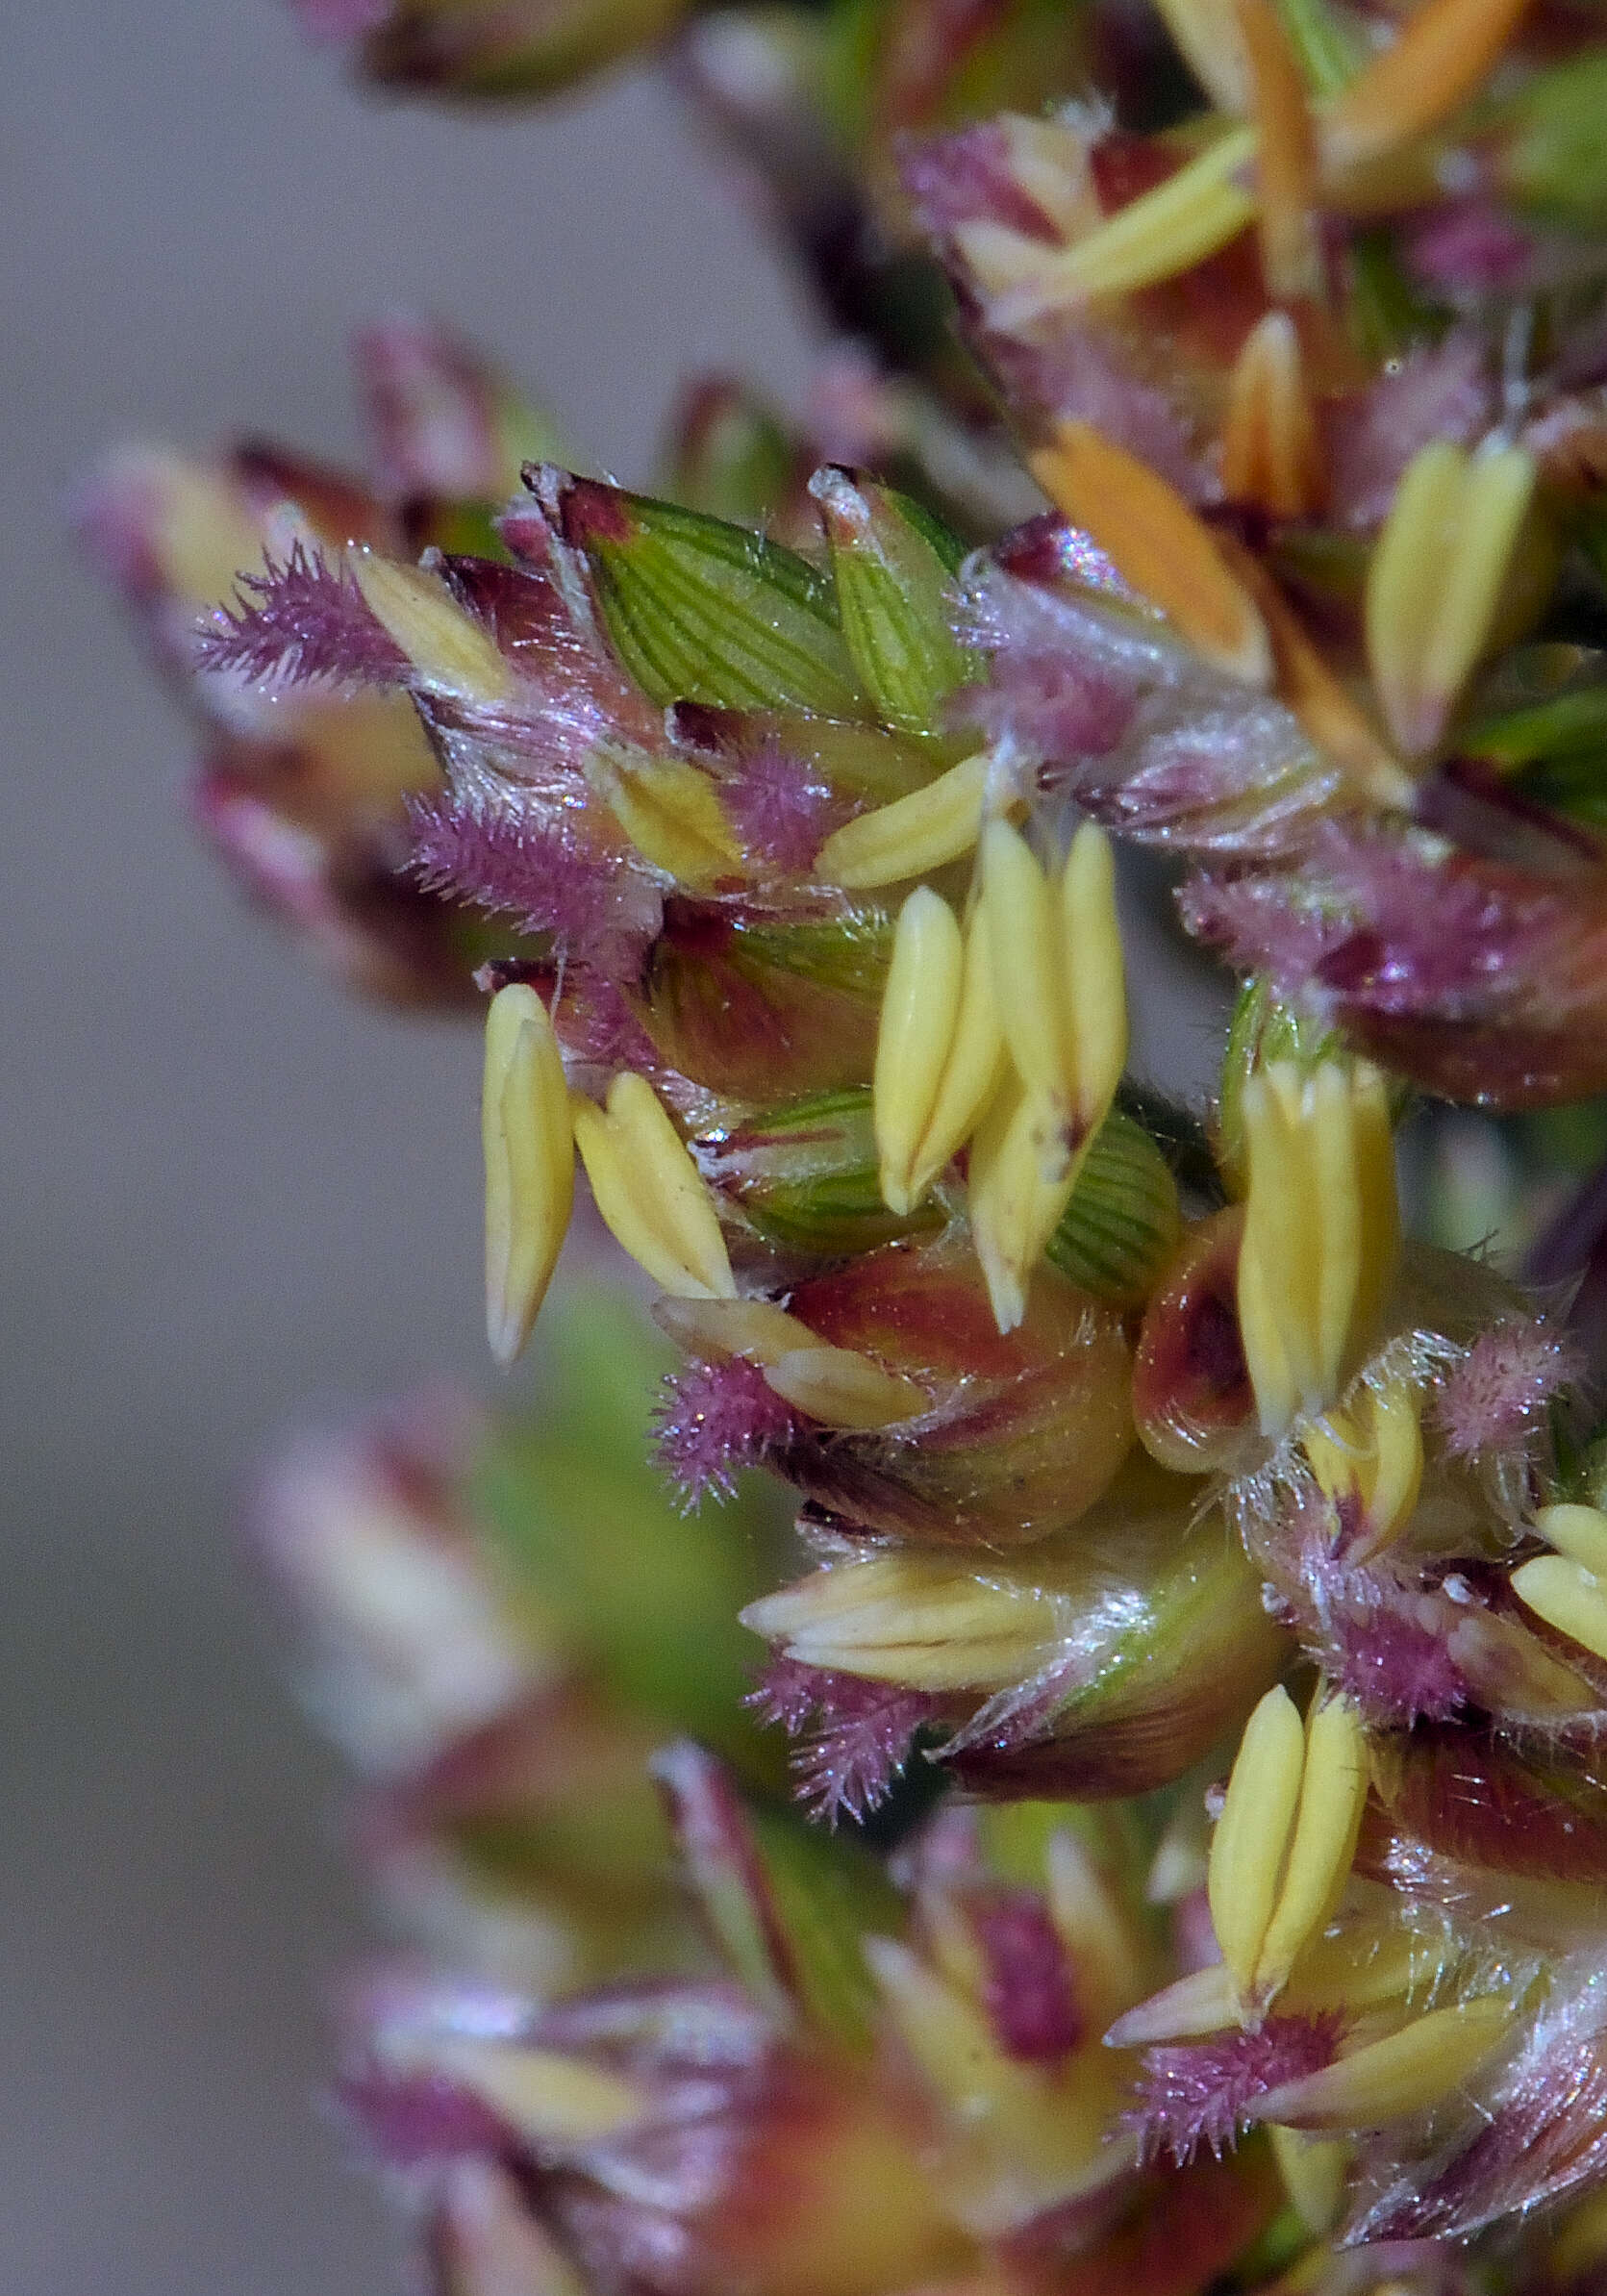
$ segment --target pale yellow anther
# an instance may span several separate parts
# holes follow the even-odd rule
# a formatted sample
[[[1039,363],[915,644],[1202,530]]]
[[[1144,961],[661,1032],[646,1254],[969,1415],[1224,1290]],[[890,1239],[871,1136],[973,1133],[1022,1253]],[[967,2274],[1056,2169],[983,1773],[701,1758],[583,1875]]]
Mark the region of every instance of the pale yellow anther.
[[[506,698],[514,683],[508,664],[483,627],[461,608],[440,577],[422,568],[405,566],[365,549],[352,549],[344,560],[367,605],[428,688],[465,701],[488,704]]]
[[[1530,1559],[1512,1574],[1511,1587],[1528,1610],[1599,1659],[1607,1659],[1607,1581],[1567,1554],[1557,1553]]]
[[[701,888],[743,870],[743,853],[707,775],[685,760],[598,749],[592,752],[585,764],[588,781],[607,805],[635,846],[652,866],[681,884]]]
[[[1383,1388],[1364,1388],[1347,1409],[1334,1408],[1306,1427],[1300,1443],[1320,1490],[1338,1507],[1353,1501],[1355,1511],[1344,1526],[1346,1561],[1361,1563],[1385,1549],[1406,1524],[1415,1508],[1422,1473],[1423,1457],[1419,1398],[1407,1383],[1395,1379]]]
[[[554,2052],[469,2036],[434,2037],[419,2057],[419,2070],[457,2083],[480,2097],[533,2144],[565,2147],[597,2143],[641,2117],[648,2100],[639,2086],[615,2073]]]
[[[1607,1513],[1594,1506],[1577,1503],[1557,1503],[1538,1510],[1533,1519],[1535,1530],[1558,1552],[1568,1556],[1593,1575],[1607,1581]]]
[[[1497,447],[1470,456],[1449,441],[1438,441],[1419,451],[1401,479],[1368,569],[1365,608],[1368,659],[1384,716],[1402,751],[1419,756],[1434,747],[1471,671],[1489,642],[1536,481],[1535,460],[1521,447]]]
[[[665,1297],[654,1305],[655,1320],[686,1351],[715,1360],[741,1357],[761,1365],[775,1362],[788,1353],[820,1344],[805,1324],[772,1303],[763,1299]]]
[[[720,1226],[710,1194],[668,1115],[645,1078],[627,1071],[613,1079],[605,1110],[579,1095],[572,1103],[573,1134],[600,1216],[626,1251],[672,1296],[734,1299],[736,1288]]]
[[[1079,1836],[1067,1826],[1051,1836],[1045,1858],[1045,1877],[1050,1916],[1078,1974],[1084,2014],[1094,2031],[1103,2029],[1143,1991],[1144,1942],[1142,1933]]]
[[[1124,2174],[1134,2158],[1131,2141],[1112,2137],[1111,2120],[1119,2101],[1116,2069],[1079,2059],[1077,2079],[1063,2079],[1004,2055],[982,2005],[900,1941],[872,1935],[863,1949],[887,2015],[949,2125],[950,2146],[942,2164],[949,2213],[976,2237],[1002,2236],[1048,2208],[1108,2184]]]
[[[1208,1903],[1223,1960],[1243,1998],[1251,1997],[1258,1960],[1275,1909],[1286,1853],[1298,1809],[1305,1758],[1305,1734],[1297,1709],[1280,1685],[1264,1695],[1246,1723],[1212,1843],[1207,1875]]]
[[[1312,2132],[1360,2132],[1430,2107],[1458,2090],[1510,2033],[1513,2006],[1502,1997],[1485,1996],[1417,2017],[1394,2033],[1337,2058],[1332,2064],[1267,2093],[1257,2101],[1257,2111],[1270,2121]]]
[[[1053,441],[1030,458],[1033,474],[1065,515],[1092,537],[1135,590],[1165,613],[1187,643],[1212,666],[1244,684],[1264,688],[1271,682],[1273,663],[1269,637],[1259,609],[1204,523],[1176,491],[1142,462],[1082,421],[1058,424]]]
[[[1394,1274],[1399,1236],[1387,1097],[1381,1076],[1366,1063],[1325,1062],[1305,1074],[1293,1063],[1276,1063],[1247,1080],[1241,1098],[1248,1176],[1237,1288],[1241,1333],[1264,1435],[1279,1437],[1298,1413],[1320,1413],[1334,1401],[1357,1354],[1369,1338]]]
[[[1378,55],[1328,110],[1321,136],[1324,167],[1330,177],[1377,160],[1444,121],[1478,87],[1497,59],[1528,0],[1422,0],[1391,46]]]
[[[1222,440],[1220,475],[1224,495],[1232,502],[1251,505],[1277,518],[1306,517],[1321,506],[1325,486],[1319,444],[1298,334],[1287,312],[1268,312],[1244,339],[1230,378]]]
[[[1290,2201],[1310,2235],[1320,2238],[1331,2228],[1337,2216],[1352,2157],[1352,2148],[1345,2140],[1313,2135],[1275,2124],[1268,2132],[1273,2156]]]
[[[990,768],[986,754],[978,754],[947,770],[924,788],[847,822],[824,841],[811,870],[818,881],[858,891],[877,888],[932,872],[970,851],[981,834]]]
[[[971,1231],[997,1326],[1002,1333],[1017,1328],[1024,1318],[1030,1279],[1067,1204],[1077,1171],[1074,1162],[1056,1180],[1043,1177],[1064,1137],[1064,1104],[1030,1095],[1013,1075],[1001,1086],[981,1120],[971,1142],[967,1197]]]
[[[916,1382],[887,1371],[858,1350],[816,1345],[787,1352],[763,1368],[766,1381],[778,1396],[822,1425],[840,1429],[868,1431],[916,1418],[928,1408],[928,1398]]]
[[[482,1108],[482,1133],[486,1176],[486,1281],[488,1335],[493,1354],[505,1367],[516,1359],[529,1334],[553,1273],[571,1216],[574,1181],[567,1088],[561,1054],[545,1008],[533,989],[521,984],[506,987],[493,997],[487,1019]]]
[[[959,1010],[935,1102],[922,1134],[908,1188],[908,1209],[921,1201],[937,1177],[970,1136],[996,1091],[1006,1065],[1006,1050],[994,990],[990,938],[985,912],[980,902],[973,910],[965,937],[965,960]]]
[[[1282,1990],[1302,1949],[1322,1930],[1349,1875],[1368,1785],[1365,1739],[1358,1714],[1348,1700],[1337,1696],[1316,1704],[1308,1722],[1298,1808],[1276,1903],[1256,1958],[1251,1990],[1256,2005],[1268,2005]]]
[[[1108,837],[1092,823],[1083,822],[1072,839],[1060,884],[1060,934],[1074,1116],[1084,1138],[1097,1127],[1110,1108],[1125,1066],[1128,1047],[1128,1022],[1123,958],[1116,902],[1114,855]]]
[[[1243,117],[1249,108],[1250,74],[1240,25],[1231,0],[1157,0],[1158,8],[1180,52],[1219,111]]]
[[[1109,1110],[1125,1060],[1128,1027],[1110,843],[1092,823],[1080,827],[1057,881],[1046,875],[1023,839],[1005,822],[993,822],[985,833],[979,924],[986,930],[998,1024],[1010,1055],[1011,1074],[991,1092],[972,1139],[968,1189],[971,1229],[1000,1331],[1014,1329],[1023,1318],[1030,1276],[1064,1213],[1089,1143]],[[980,1043],[971,1073],[982,1072],[986,1047]]]
[[[873,1074],[873,1121],[882,1193],[891,1208],[904,1216],[914,1207],[916,1167],[939,1097],[962,1008],[966,952],[960,927],[947,902],[928,887],[913,892],[899,912],[881,1010]]]
[[[747,1606],[741,1623],[804,1664],[931,1691],[994,1689],[1019,1681],[1047,1660],[1065,1632],[1066,1604],[1025,1577],[989,1578],[960,1560],[932,1551],[906,1548],[827,1567]]]
[[[1255,200],[1248,184],[1256,150],[1255,132],[1248,127],[1232,129],[1161,185],[1136,198],[1063,250],[1050,252],[1020,284],[992,300],[991,323],[1006,332],[1026,325],[1057,310],[1075,308],[1094,297],[1128,293],[1187,271],[1229,242],[1255,215]]]
[[[1006,1044],[1024,1092],[1060,1115],[1044,1178],[1062,1178],[1068,1155],[1074,1082],[1064,985],[1065,971],[1053,893],[1043,870],[1021,835],[1001,820],[989,825],[982,845],[982,903],[987,919],[995,1001]]]

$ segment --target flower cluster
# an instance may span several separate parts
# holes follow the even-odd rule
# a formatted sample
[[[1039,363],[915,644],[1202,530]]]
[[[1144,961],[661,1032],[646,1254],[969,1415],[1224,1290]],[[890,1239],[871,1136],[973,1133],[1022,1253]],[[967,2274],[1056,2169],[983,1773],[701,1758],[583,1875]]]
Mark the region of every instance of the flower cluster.
[[[723,385],[687,401],[659,496],[593,478],[459,345],[397,325],[362,349],[379,449],[372,492],[272,454],[122,460],[87,499],[86,525],[206,725],[205,816],[253,881],[368,986],[487,1008],[483,1114],[489,1340],[505,1366],[531,1342],[583,1183],[677,1351],[648,1433],[610,1407],[632,1350],[612,1325],[559,1338],[570,1386],[532,1426],[418,1413],[288,1469],[265,1518],[322,1697],[371,1779],[364,1837],[394,1907],[462,1976],[385,1973],[354,1995],[342,2094],[353,2124],[412,2195],[441,2289],[686,2296],[1082,2291],[1583,2286],[1607,2254],[1607,1495],[1599,1180],[1551,1238],[1544,1295],[1407,1230],[1395,1173],[1406,1087],[1502,1110],[1579,1099],[1607,1086],[1602,761],[1607,755],[1607,58],[1583,9],[1509,0],[1169,0],[1075,10],[1068,45],[1005,10],[972,30],[995,105],[1057,76],[1062,108],[960,117],[955,24],[916,6],[880,22],[855,192],[894,252],[918,233],[950,276],[971,366],[921,354],[919,383],[840,363],[806,438]],[[1132,1080],[1113,840],[1182,856],[1184,921],[1246,975],[1206,1118]],[[330,13],[390,75],[495,87],[526,12],[417,7]],[[1007,502],[994,461],[1008,427],[1048,508]],[[797,1513],[791,1550],[753,1494],[787,1488]]]

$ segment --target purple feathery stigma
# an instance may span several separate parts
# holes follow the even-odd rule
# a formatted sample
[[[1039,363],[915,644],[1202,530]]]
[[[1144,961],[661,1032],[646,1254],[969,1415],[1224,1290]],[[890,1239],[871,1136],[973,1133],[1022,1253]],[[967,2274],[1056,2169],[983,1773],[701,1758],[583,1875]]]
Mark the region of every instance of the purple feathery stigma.
[[[1452,1457],[1467,1459],[1494,1454],[1519,1446],[1541,1422],[1551,1400],[1579,1377],[1582,1367],[1580,1350],[1567,1336],[1539,1320],[1507,1322],[1480,1335],[1464,1357],[1445,1373],[1434,1404],[1434,1416]]]
[[[1057,2062],[1078,2046],[1085,2033],[1075,2000],[1070,1960],[1042,1891],[1029,1888],[1001,1886],[976,1892],[967,1910],[985,1963],[983,2001],[996,2038],[1007,2056],[1025,2062]]]
[[[1254,2031],[1229,2030],[1200,2041],[1151,2048],[1144,2053],[1135,2106],[1126,2120],[1139,2138],[1142,2158],[1148,2164],[1167,2155],[1179,2168],[1189,2165],[1203,2145],[1218,2157],[1253,2121],[1256,2098],[1329,2065],[1334,2058],[1344,2020],[1336,2012],[1318,2016],[1274,2016]]]
[[[737,1472],[757,1466],[791,1439],[796,1424],[792,1410],[766,1383],[760,1369],[743,1357],[732,1357],[718,1363],[696,1364],[667,1377],[653,1422],[656,1458],[690,1511],[711,1494],[724,1501],[735,1495]]]
[[[720,789],[721,800],[745,850],[782,874],[806,874],[839,813],[830,786],[772,739],[764,740]]]
[[[780,1723],[797,1742],[792,1759],[797,1797],[812,1813],[834,1827],[841,1814],[859,1821],[881,1804],[908,1760],[917,1730],[942,1719],[941,1704],[929,1695],[834,1671],[816,1669],[788,1658],[767,1665],[757,1688],[745,1701],[764,1720]]]
[[[321,681],[343,686],[400,684],[410,675],[409,659],[371,612],[351,571],[296,542],[282,566],[268,559],[262,573],[240,572],[235,610],[219,607],[199,626],[198,662],[202,669],[234,672],[253,681],[276,680],[288,684]]]

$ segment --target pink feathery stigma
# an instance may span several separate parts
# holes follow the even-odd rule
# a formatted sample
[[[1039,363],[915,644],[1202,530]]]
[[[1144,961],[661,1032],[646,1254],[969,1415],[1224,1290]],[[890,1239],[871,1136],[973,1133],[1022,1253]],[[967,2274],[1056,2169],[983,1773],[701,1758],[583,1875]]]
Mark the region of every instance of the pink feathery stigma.
[[[765,740],[721,787],[720,797],[742,845],[751,857],[785,874],[806,874],[840,812],[829,785],[773,740]]]
[[[791,1408],[767,1385],[759,1368],[741,1356],[716,1363],[695,1365],[666,1377],[654,1420],[654,1447],[658,1461],[689,1510],[711,1494],[725,1501],[735,1495],[737,1472],[759,1465],[791,1439],[796,1425]]]
[[[423,888],[514,919],[521,931],[547,934],[564,949],[588,952],[620,938],[616,895],[621,873],[602,856],[586,852],[565,826],[527,816],[512,792],[505,802],[486,792],[413,800],[409,808],[413,841],[411,870]]]
[[[1421,448],[1441,439],[1470,444],[1495,416],[1495,391],[1486,349],[1469,334],[1452,334],[1440,345],[1412,352],[1361,394],[1344,402],[1330,420],[1328,442],[1334,512],[1349,527],[1366,530],[1379,525],[1387,514],[1403,472]]]
[[[1131,686],[1078,662],[1068,650],[1022,651],[1004,642],[993,654],[992,683],[968,688],[955,697],[950,709],[995,743],[1009,739],[1051,766],[1107,754],[1121,739],[1133,715],[1135,696]]]
[[[1052,244],[1057,236],[1053,222],[1020,183],[1012,168],[1010,139],[1001,122],[988,121],[955,135],[907,146],[901,156],[899,173],[923,234],[944,243],[965,224],[985,221]]]
[[[254,681],[271,680],[296,684],[316,680],[344,685],[404,683],[410,671],[409,660],[369,609],[353,575],[296,542],[283,566],[268,560],[262,573],[240,572],[235,609],[219,607],[199,626],[198,662],[203,669],[232,671]]]
[[[1457,1019],[1517,1002],[1554,973],[1562,994],[1566,960],[1580,930],[1576,905],[1563,889],[1507,869],[1465,859],[1444,861],[1409,841],[1329,823],[1316,840],[1298,876],[1280,872],[1195,875],[1182,889],[1179,904],[1190,931],[1222,949],[1236,968],[1268,972],[1280,996],[1314,988],[1385,1016]]]
[[[1023,2062],[1056,2062],[1077,2047],[1085,2031],[1073,1993],[1071,1963],[1042,1891],[1002,1886],[978,1892],[967,1910],[985,1963],[983,2002],[997,2039],[1005,2054]]]
[[[510,2150],[511,2132],[490,2108],[458,2083],[441,2075],[423,2072],[397,2074],[373,2061],[339,2081],[335,2099],[387,2167],[409,2169],[466,2157],[494,2157]]]
[[[1522,286],[1536,254],[1535,240],[1494,202],[1477,196],[1429,209],[1404,226],[1404,253],[1409,269],[1427,287],[1449,294],[1509,292]]]
[[[1148,2164],[1167,2155],[1179,2168],[1189,2165],[1203,2145],[1218,2157],[1253,2121],[1255,2100],[1277,2087],[1326,2067],[1334,2058],[1344,2022],[1338,2013],[1316,2016],[1273,2016],[1255,2031],[1229,2030],[1201,2041],[1152,2048],[1144,2052],[1135,2106],[1125,2118],[1139,2139],[1142,2159]]]
[[[1481,1334],[1465,1356],[1445,1373],[1434,1404],[1434,1417],[1452,1457],[1469,1459],[1516,1448],[1541,1423],[1550,1402],[1581,1375],[1580,1350],[1563,1334],[1541,1321],[1513,1321]]]
[[[928,1695],[782,1658],[771,1662],[746,1701],[764,1720],[780,1723],[797,1742],[792,1759],[797,1798],[817,1817],[834,1826],[842,1814],[858,1822],[882,1804],[905,1766],[919,1729],[942,1719],[941,1703]]]
[[[1352,1698],[1368,1721],[1380,1727],[1408,1727],[1419,1719],[1446,1720],[1469,1703],[1469,1688],[1446,1643],[1445,1599],[1403,1583],[1386,1569],[1332,1567],[1322,1586],[1318,1646],[1326,1674]]]

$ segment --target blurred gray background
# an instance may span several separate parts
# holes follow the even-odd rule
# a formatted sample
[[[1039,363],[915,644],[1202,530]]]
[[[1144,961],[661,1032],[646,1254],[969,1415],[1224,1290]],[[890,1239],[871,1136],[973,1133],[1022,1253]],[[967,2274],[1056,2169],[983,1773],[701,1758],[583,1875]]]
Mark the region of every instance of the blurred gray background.
[[[4,1561],[0,1573],[0,2288],[38,2296],[384,2296],[402,2281],[386,2217],[316,2115],[322,1994],[359,1932],[340,1851],[337,1779],[282,1697],[230,1527],[239,1478],[279,1428],[443,1368],[487,1381],[479,1328],[473,1032],[397,1023],[343,1001],[238,902],[185,827],[185,732],[63,536],[64,492],[100,447],[128,434],[196,442],[246,426],[349,458],[356,448],[343,349],[349,325],[408,304],[455,321],[541,386],[596,455],[640,477],[676,375],[733,359],[796,395],[803,324],[660,89],[629,79],[539,122],[483,124],[360,101],[272,0],[72,0],[11,13],[0,64],[3,334],[4,938]]]
[[[739,366],[796,404],[807,356],[807,322],[663,90],[633,77],[538,120],[489,124],[360,101],[271,0],[98,0],[10,14],[0,75],[3,630],[7,809],[3,838],[5,1354],[0,1725],[0,2289],[34,2296],[386,2296],[402,2275],[385,2214],[316,2116],[322,1996],[361,1931],[339,1842],[338,1779],[282,1697],[231,1526],[240,1477],[278,1431],[440,1370],[490,1383],[480,1343],[473,1033],[380,1018],[313,977],[215,874],[183,821],[185,731],[63,538],[65,491],[102,446],[129,434],[195,443],[245,427],[343,457],[357,448],[343,357],[347,328],[405,304],[449,319],[536,382],[597,458],[640,482],[677,377],[698,366]]]

